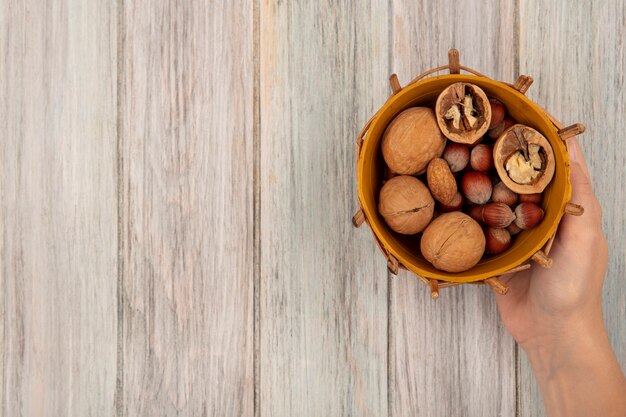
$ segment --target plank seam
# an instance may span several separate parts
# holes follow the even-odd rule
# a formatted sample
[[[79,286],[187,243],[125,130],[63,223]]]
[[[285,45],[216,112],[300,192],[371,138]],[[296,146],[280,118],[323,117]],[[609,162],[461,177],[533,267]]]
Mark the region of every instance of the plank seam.
[[[117,179],[116,183],[117,205],[117,300],[117,335],[116,384],[114,402],[116,417],[123,417],[124,411],[124,355],[123,344],[124,322],[124,247],[123,235],[124,217],[123,213],[124,201],[123,185],[124,181],[123,136],[123,108],[122,104],[124,87],[124,61],[125,49],[124,0],[117,0],[117,51],[116,55],[117,59],[116,110],[116,163]]]
[[[261,192],[260,183],[260,159],[261,155],[260,136],[260,44],[260,0],[253,0],[253,7],[253,317],[253,345],[253,413],[255,417],[260,417],[261,413],[260,404],[260,381],[261,376],[260,359],[260,319],[260,287],[261,253],[260,234],[261,230],[260,217],[260,196]]]
[[[520,74],[520,49],[521,39],[520,12],[520,0],[514,0],[514,17],[514,29],[513,33],[514,49],[513,47],[514,53],[513,61],[514,63],[514,78],[518,77]]]

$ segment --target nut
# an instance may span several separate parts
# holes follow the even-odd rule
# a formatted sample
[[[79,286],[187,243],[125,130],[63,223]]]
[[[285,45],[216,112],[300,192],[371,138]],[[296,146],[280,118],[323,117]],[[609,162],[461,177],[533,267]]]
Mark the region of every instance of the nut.
[[[493,128],[488,131],[488,137],[492,139],[496,139],[506,130],[515,124],[514,120],[508,117],[505,117],[504,120]]]
[[[457,186],[456,181],[447,162],[440,158],[434,158],[429,164],[427,170],[427,180],[428,186],[434,198],[441,203],[446,204],[450,203],[457,193]]]
[[[442,158],[446,160],[448,163],[452,172],[458,172],[464,169],[467,165],[469,161],[470,157],[469,149],[466,145],[450,142],[446,147],[443,153]]]
[[[516,235],[522,231],[524,229],[519,228],[514,222],[507,226],[507,229],[511,235]]]
[[[491,121],[491,108],[488,99],[483,90],[474,84],[459,82],[448,86],[438,97],[435,108],[437,122],[444,135],[454,142],[468,144],[472,144],[478,141],[487,130]]]
[[[516,219],[515,220],[515,224],[520,228],[524,230],[531,229],[535,227],[540,223],[544,216],[544,211],[537,205],[533,203],[521,203],[516,207],[515,212]]]
[[[542,200],[542,193],[535,193],[531,194],[523,194],[519,195],[519,201],[520,203],[527,202],[531,203],[540,204]]]
[[[492,168],[493,168],[493,154],[492,149],[489,145],[483,144],[478,144],[472,149],[470,159],[470,164],[472,168],[477,171],[486,172]]]
[[[434,201],[427,187],[419,180],[411,176],[396,176],[385,183],[380,191],[378,208],[380,213],[383,217],[391,229],[402,234],[414,234],[422,231],[428,224],[432,218],[434,210]]]
[[[480,261],[485,249],[485,237],[479,224],[467,215],[460,212],[444,213],[431,222],[423,233],[420,245],[421,251],[425,259],[429,261],[435,268],[449,272],[461,272],[470,269]]]
[[[423,107],[413,107],[403,111],[391,121],[384,134],[381,147],[384,159],[391,170],[398,174],[412,175],[423,172],[432,158],[440,157],[445,147],[446,140],[439,128],[433,110]]]
[[[492,182],[486,174],[479,172],[472,171],[465,174],[462,179],[461,185],[463,193],[469,201],[475,204],[485,204],[490,199],[492,191]]]
[[[490,105],[492,115],[490,124],[489,125],[489,129],[493,129],[495,127],[503,121],[506,113],[506,109],[504,105],[496,99],[492,98],[488,100]]]
[[[508,188],[519,194],[528,194],[542,192],[552,180],[555,170],[555,159],[552,148],[547,139],[536,130],[520,124],[516,124],[502,133],[496,142],[494,148],[494,162],[499,176]]]
[[[456,211],[460,210],[464,202],[464,200],[461,194],[462,193],[457,192],[450,202],[446,204],[443,203],[439,203],[439,206],[442,211],[447,212]]]
[[[502,182],[498,182],[493,188],[493,190],[491,198],[493,202],[499,203],[503,203],[509,206],[512,206],[516,204],[518,200],[518,195],[512,191]]]
[[[480,224],[484,223],[482,215],[482,210],[483,212],[484,205],[474,205],[469,208],[469,209],[467,214]]]
[[[507,229],[490,227],[484,231],[486,241],[486,245],[485,249],[486,253],[491,254],[498,254],[503,252],[508,249],[511,245],[511,235]]]
[[[482,219],[484,223],[490,226],[498,228],[502,228],[506,227],[512,223],[516,218],[515,214],[513,212],[510,207],[505,204],[501,203],[490,203],[485,205],[482,211]]]

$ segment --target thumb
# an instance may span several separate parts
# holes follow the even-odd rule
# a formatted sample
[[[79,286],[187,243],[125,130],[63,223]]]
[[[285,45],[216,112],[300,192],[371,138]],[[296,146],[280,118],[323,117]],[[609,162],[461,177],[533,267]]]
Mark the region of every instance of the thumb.
[[[567,147],[570,158],[572,165],[578,163],[580,167],[583,171],[586,176],[590,178],[588,167],[585,159],[582,153],[580,146],[578,142],[575,138],[567,140]]]
[[[568,140],[568,149],[571,157],[570,178],[572,185],[572,203],[582,205],[585,211],[584,215],[578,220],[571,219],[572,216],[566,216],[568,223],[573,222],[577,222],[586,223],[590,221],[599,224],[601,223],[601,209],[593,190],[593,185],[589,173],[588,168],[577,141],[574,139]]]
[[[585,206],[586,203],[593,203],[597,202],[593,191],[593,185],[590,178],[586,172],[584,166],[577,162],[571,164],[570,178],[572,185],[572,202],[578,204]]]
[[[578,142],[576,139],[571,139],[567,141],[567,146],[571,161],[571,169],[570,178],[572,185],[572,202],[585,206],[586,203],[595,203],[596,201],[588,168]]]

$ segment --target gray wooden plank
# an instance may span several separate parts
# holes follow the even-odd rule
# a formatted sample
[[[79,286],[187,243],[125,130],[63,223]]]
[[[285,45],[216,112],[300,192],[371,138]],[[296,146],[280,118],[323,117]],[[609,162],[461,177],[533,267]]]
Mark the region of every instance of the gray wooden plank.
[[[609,265],[604,288],[604,314],[610,339],[623,370],[626,366],[626,296],[622,277],[626,274],[626,235],[622,225],[626,224],[626,214],[623,208],[626,202],[625,173],[622,162],[626,159],[626,146],[621,133],[626,106],[624,87],[626,80],[623,70],[626,66],[625,22],[626,6],[623,0],[610,0],[602,3],[561,1],[548,3],[530,0],[520,2],[520,67],[523,72],[533,76],[536,81],[527,94],[566,124],[581,122],[588,128],[579,140],[590,168],[596,194],[603,208],[603,226],[609,245]],[[537,385],[524,353],[520,357],[520,416],[545,416]]]
[[[3,2],[0,10],[0,168],[0,416],[113,416],[115,411],[116,365],[117,200],[116,193],[116,96],[117,10],[115,2],[83,2],[79,0]]]
[[[388,96],[388,3],[382,0],[369,3],[347,2],[279,2],[263,0],[260,12],[260,69],[261,152],[260,179],[261,194],[260,367],[260,416],[387,416],[387,279],[385,264],[368,230],[352,228],[350,220],[357,208],[354,145],[356,136],[361,127]]]
[[[124,372],[123,415],[253,416],[254,391],[253,364],[253,89],[253,2],[242,0],[225,3],[198,0],[164,2],[126,1],[123,16],[125,42],[122,105],[123,190],[124,306],[123,336]]]
[[[429,290],[409,272],[402,272],[391,283],[390,320],[391,416],[515,415],[515,344],[500,323],[494,297],[489,287],[464,286],[442,289],[440,298],[436,301],[431,300]],[[466,65],[494,78],[511,82],[515,79],[515,51],[514,28],[515,24],[513,3],[492,1],[438,2],[393,0],[393,68],[403,85],[423,71],[447,63],[447,52],[452,46],[460,50],[461,65]]]

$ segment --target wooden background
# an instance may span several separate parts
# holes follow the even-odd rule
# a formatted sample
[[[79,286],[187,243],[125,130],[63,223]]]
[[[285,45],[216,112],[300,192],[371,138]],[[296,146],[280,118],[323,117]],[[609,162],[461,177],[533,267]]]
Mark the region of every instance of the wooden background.
[[[361,126],[389,95],[387,76],[395,71],[404,83],[421,71],[446,62],[449,47],[461,50],[461,62],[495,78],[512,82],[520,72],[536,78],[528,94],[567,124],[581,121],[589,128],[581,139],[604,211],[604,223],[611,250],[605,289],[605,315],[613,345],[623,368],[626,363],[625,223],[626,143],[623,132],[626,109],[625,1],[478,1],[374,0],[370,1],[190,0],[153,1],[145,0],[1,0],[0,13],[0,415],[8,417],[59,416],[483,416],[542,416],[542,404],[526,359],[499,322],[493,295],[487,287],[464,286],[443,290],[438,301],[408,272],[392,280],[368,230],[351,228],[350,219],[356,209],[354,139]]]

